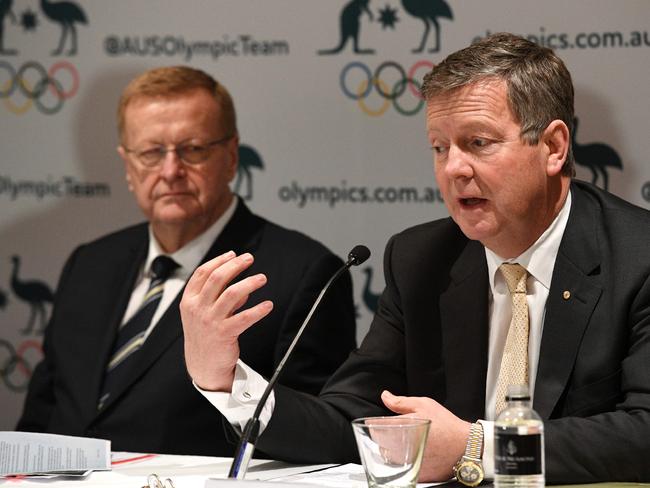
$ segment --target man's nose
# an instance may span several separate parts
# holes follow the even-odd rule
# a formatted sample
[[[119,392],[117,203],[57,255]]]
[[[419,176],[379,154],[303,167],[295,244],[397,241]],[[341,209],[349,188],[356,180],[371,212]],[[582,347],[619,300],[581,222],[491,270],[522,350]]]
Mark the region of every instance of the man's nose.
[[[451,146],[449,147],[446,165],[445,166],[446,175],[452,178],[469,178],[473,176],[473,168],[470,157],[469,155],[456,146]]]
[[[168,148],[166,153],[165,153],[161,162],[161,173],[163,177],[168,178],[175,178],[182,174],[184,170],[184,164],[179,155],[176,148]]]

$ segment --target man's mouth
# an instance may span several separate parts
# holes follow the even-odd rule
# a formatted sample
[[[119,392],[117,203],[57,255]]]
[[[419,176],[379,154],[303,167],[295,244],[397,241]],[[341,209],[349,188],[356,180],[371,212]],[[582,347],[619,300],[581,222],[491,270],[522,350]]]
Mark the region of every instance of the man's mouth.
[[[472,197],[474,198],[460,198],[459,200],[462,206],[469,207],[477,206],[486,201],[486,199],[480,198],[476,198]]]
[[[174,192],[167,192],[161,195],[160,194],[160,198],[172,198],[177,197],[188,196],[189,194],[188,192],[178,191]]]

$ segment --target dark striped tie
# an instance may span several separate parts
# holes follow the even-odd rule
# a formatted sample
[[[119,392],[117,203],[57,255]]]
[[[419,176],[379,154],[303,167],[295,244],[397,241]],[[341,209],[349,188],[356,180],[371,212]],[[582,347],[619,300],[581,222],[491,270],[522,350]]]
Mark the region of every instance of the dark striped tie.
[[[151,282],[139,308],[133,316],[119,329],[106,370],[102,390],[98,404],[98,411],[104,406],[111,393],[122,383],[129,380],[129,372],[137,351],[141,348],[145,340],[145,334],[151,322],[162,296],[165,282],[179,266],[175,261],[167,256],[162,255],[155,258],[151,266]]]

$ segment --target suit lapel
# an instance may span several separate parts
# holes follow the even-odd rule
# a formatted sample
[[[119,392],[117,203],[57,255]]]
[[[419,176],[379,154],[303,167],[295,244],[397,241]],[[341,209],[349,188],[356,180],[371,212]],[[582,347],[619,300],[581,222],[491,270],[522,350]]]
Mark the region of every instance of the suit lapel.
[[[557,403],[565,388],[570,376],[584,331],[602,292],[599,275],[600,255],[597,239],[599,234],[597,230],[597,211],[580,189],[572,184],[572,208],[555,263],[549,295],[546,308],[535,389],[534,406],[543,419],[550,418]]]
[[[102,411],[109,411],[112,404],[119,400],[123,393],[147,371],[174,343],[182,337],[182,326],[180,315],[179,306],[184,288],[184,286],[162,316],[141,348],[137,353],[129,379],[113,392]],[[240,199],[234,215],[201,261],[201,264],[232,249],[239,254],[246,251],[255,252],[263,220],[251,213]],[[126,292],[128,298],[131,292],[130,287]],[[180,363],[178,367],[183,368],[184,364]],[[116,334],[113,328],[112,335]]]
[[[106,317],[106,321],[98,321],[92,324],[93,330],[89,333],[96,338],[92,341],[87,341],[88,347],[79,352],[88,358],[82,362],[88,367],[79,373],[88,379],[78,383],[83,390],[80,396],[87,419],[92,419],[96,416],[98,400],[106,366],[118,328],[130,298],[131,292],[139,271],[140,265],[145,259],[147,247],[146,227],[143,226],[142,238],[135,240],[129,248],[120,256],[111,255],[104,258],[111,261],[105,265],[110,268],[111,278],[102,288],[96,291],[105,295],[104,303],[110,304],[110,308],[96,313],[96,317]]]
[[[440,308],[444,366],[447,387],[445,406],[462,418],[472,420],[484,416],[485,394],[485,384],[487,372],[489,287],[487,266],[483,246],[475,241],[469,241],[450,271],[451,282],[448,288],[440,297]]]

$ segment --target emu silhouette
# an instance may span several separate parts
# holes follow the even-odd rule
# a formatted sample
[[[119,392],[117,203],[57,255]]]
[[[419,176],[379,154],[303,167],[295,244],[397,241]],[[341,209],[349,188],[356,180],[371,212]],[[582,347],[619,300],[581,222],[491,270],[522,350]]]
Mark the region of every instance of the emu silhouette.
[[[366,277],[365,282],[363,287],[362,298],[365,305],[373,313],[377,311],[378,306],[379,294],[376,294],[371,291],[371,285],[373,277],[373,269],[370,267],[366,267],[362,269]]]
[[[251,147],[246,145],[240,145],[238,150],[239,158],[239,162],[237,170],[237,175],[234,187],[234,192],[239,194],[244,200],[250,200],[252,197],[252,168],[263,169],[264,165],[259,153]],[[246,186],[246,193],[244,194],[240,193],[243,182]]]
[[[581,144],[577,142],[577,135],[579,119],[576,117],[574,120],[574,125],[572,139],[572,146],[574,157],[576,164],[586,167],[592,172],[592,183],[596,185],[600,175],[602,178],[603,183],[602,187],[608,191],[608,182],[609,176],[607,167],[622,169],[623,165],[618,153],[611,147],[603,143],[597,143]]]
[[[321,50],[317,51],[319,55],[324,55],[335,54],[343,50],[348,41],[352,38],[354,54],[372,54],[376,51],[372,49],[359,49],[359,38],[361,23],[361,17],[364,12],[367,13],[371,22],[373,19],[372,12],[368,9],[369,0],[352,0],[342,10],[340,16],[340,41],[338,46],[331,49]]]
[[[0,54],[5,55],[13,55],[17,54],[17,50],[13,49],[6,49],[4,46],[4,20],[8,15],[12,19],[12,23],[16,24],[16,18],[14,14],[11,9],[12,7],[12,0],[0,0]]]
[[[418,48],[412,50],[413,53],[421,53],[424,49],[430,29],[430,23],[435,27],[436,42],[435,47],[429,48],[429,52],[438,52],[440,48],[440,27],[437,19],[441,17],[453,20],[453,14],[448,4],[443,0],[402,0],[402,5],[406,12],[412,16],[419,18],[425,23],[425,30],[423,34],[421,42]]]
[[[83,10],[75,3],[68,1],[53,3],[47,0],[41,0],[41,8],[46,16],[52,21],[60,24],[62,29],[58,47],[52,53],[52,55],[60,55],[62,51],[69,32],[71,36],[71,48],[67,55],[74,55],[77,51],[77,36],[75,23],[87,24],[87,19]]]
[[[37,319],[40,315],[40,327],[37,333],[42,333],[46,323],[47,319],[45,307],[45,303],[52,303],[54,298],[53,293],[50,289],[47,284],[36,280],[24,281],[19,278],[20,256],[12,256],[13,268],[11,279],[11,287],[14,294],[21,300],[27,303],[30,308],[30,317],[26,328],[21,331],[24,334],[29,334],[33,332],[34,326]]]

